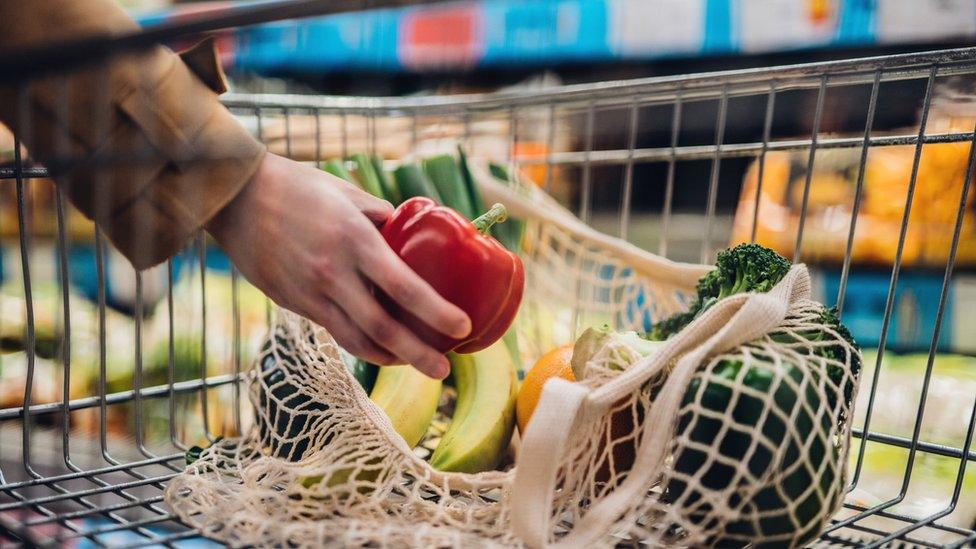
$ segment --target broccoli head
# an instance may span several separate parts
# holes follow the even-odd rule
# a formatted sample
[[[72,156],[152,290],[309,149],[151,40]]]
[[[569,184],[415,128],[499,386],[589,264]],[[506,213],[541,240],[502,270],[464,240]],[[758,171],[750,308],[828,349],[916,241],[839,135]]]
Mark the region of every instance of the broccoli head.
[[[740,244],[717,254],[716,268],[700,278],[697,285],[697,294],[689,309],[671,316],[655,324],[647,337],[653,340],[663,340],[675,334],[719,300],[738,293],[753,292],[767,292],[781,280],[789,270],[790,262],[772,250],[757,244]]]
[[[797,336],[807,341],[815,343],[833,340],[836,343],[825,345],[816,345],[813,352],[818,355],[844,364],[847,359],[848,352],[844,345],[831,336],[828,332],[818,328],[819,329],[798,332],[796,336],[784,333],[772,335],[772,340],[787,343],[794,343]],[[828,328],[850,345],[855,351],[859,348],[848,328],[842,324],[836,307],[823,307],[817,317],[816,324]],[[853,374],[857,375],[861,368],[861,362],[860,355],[855,352],[850,354],[850,368]],[[842,373],[839,367],[831,365],[828,369],[828,374],[834,382],[839,383]]]
[[[774,251],[757,244],[740,244],[730,249],[724,250],[718,254],[716,265],[717,269],[717,281],[708,281],[703,285],[699,281],[699,292],[703,289],[713,293],[717,285],[718,295],[711,294],[707,296],[719,299],[735,294],[749,292],[768,292],[788,273],[791,263]]]

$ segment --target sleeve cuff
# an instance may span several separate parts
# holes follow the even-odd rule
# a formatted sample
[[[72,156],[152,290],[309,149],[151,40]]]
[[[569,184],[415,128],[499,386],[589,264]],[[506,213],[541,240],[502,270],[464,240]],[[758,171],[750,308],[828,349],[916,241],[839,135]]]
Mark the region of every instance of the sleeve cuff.
[[[112,189],[129,188],[124,197],[117,193],[102,216],[95,216],[112,242],[139,269],[151,267],[178,252],[202,227],[240,192],[253,176],[266,152],[265,147],[245,130],[224,106],[220,104],[214,91],[225,87],[212,42],[205,42],[191,50],[192,65],[187,65],[169,51],[151,58],[156,74],[161,75],[152,90],[139,85],[119,100],[119,107],[127,119],[108,149],[116,152],[139,142],[152,153],[152,159],[138,167],[109,175],[113,182],[107,186]]]

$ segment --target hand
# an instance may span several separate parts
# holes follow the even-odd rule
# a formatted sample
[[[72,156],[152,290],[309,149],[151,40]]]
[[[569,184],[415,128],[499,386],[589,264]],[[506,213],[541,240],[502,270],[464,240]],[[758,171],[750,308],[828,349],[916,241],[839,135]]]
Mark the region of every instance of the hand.
[[[390,317],[375,299],[370,287],[375,285],[437,331],[459,339],[471,331],[470,321],[463,311],[446,300],[407,266],[389,247],[377,229],[394,211],[390,203],[373,197],[342,180],[317,169],[268,153],[255,175],[239,195],[211,220],[207,228],[245,277],[278,304],[323,325],[344,349],[368,361],[382,365],[410,363],[430,377],[443,378],[449,373],[448,359]]]

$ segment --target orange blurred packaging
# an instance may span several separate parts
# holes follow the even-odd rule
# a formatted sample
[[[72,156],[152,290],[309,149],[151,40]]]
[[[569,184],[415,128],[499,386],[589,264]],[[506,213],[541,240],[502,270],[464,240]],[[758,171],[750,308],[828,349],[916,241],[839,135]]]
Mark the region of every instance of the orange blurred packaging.
[[[967,142],[927,143],[922,148],[902,257],[902,265],[942,267],[947,261],[960,201],[964,201],[963,225],[957,252],[957,265],[976,266],[976,222],[974,218],[972,185],[964,198],[962,194],[971,145]],[[765,157],[757,216],[755,211],[760,162],[754,162],[747,171],[734,221],[732,244],[751,240],[755,216],[755,240],[789,257],[794,251],[807,174],[808,151],[772,152]],[[854,263],[884,266],[892,264],[896,257],[916,148],[912,145],[870,147],[864,167],[863,184],[851,253]],[[816,152],[809,190],[802,243],[802,259],[809,263],[840,264],[847,248],[861,154],[860,147],[851,149],[821,149]],[[929,136],[973,131],[976,120],[976,104],[953,92],[957,88],[947,85],[942,87],[930,111],[926,132]],[[916,128],[897,132],[901,134],[917,132]]]

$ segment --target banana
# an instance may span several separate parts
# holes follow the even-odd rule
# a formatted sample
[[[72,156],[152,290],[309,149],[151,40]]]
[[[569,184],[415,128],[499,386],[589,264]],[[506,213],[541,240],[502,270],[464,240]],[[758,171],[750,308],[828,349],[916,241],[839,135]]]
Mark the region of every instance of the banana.
[[[402,436],[410,448],[416,446],[427,431],[439,404],[443,381],[427,377],[411,366],[381,366],[369,398],[387,414],[396,432]]]
[[[387,414],[396,432],[403,437],[409,447],[415,447],[427,431],[439,404],[443,382],[428,377],[421,373],[410,365],[380,367],[369,398]],[[326,486],[331,487],[346,483],[352,473],[352,469],[339,469],[331,474]],[[365,469],[356,476],[357,481],[372,481],[379,477],[380,471],[376,469]],[[322,482],[322,475],[299,478],[299,482],[306,488],[310,488]]]
[[[484,350],[468,355],[449,354],[458,394],[454,415],[451,423],[430,459],[430,465],[437,470],[473,473],[495,469],[508,448],[515,424],[515,402],[518,385],[516,365],[504,341],[500,340]]]

